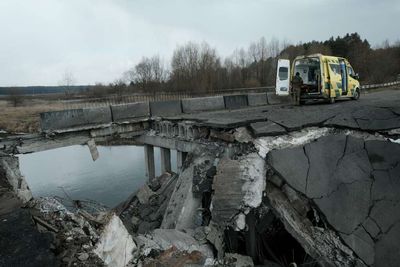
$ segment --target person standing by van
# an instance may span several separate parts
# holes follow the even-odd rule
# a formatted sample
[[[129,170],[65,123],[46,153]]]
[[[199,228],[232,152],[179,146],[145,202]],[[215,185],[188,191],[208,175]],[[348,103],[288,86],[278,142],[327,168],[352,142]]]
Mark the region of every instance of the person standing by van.
[[[300,105],[300,100],[301,86],[303,85],[303,81],[301,77],[299,72],[296,72],[296,73],[292,80],[292,97],[294,104],[299,105]]]

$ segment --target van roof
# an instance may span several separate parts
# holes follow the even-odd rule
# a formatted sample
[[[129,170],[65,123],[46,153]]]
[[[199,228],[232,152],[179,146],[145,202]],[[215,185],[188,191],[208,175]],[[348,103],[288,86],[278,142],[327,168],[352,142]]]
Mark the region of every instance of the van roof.
[[[338,61],[338,59],[342,59],[346,61],[348,60],[342,57],[332,56],[330,56],[324,55],[320,53],[315,53],[317,54],[305,55],[297,56],[295,59],[295,60],[300,59],[314,57],[323,58],[334,61]]]

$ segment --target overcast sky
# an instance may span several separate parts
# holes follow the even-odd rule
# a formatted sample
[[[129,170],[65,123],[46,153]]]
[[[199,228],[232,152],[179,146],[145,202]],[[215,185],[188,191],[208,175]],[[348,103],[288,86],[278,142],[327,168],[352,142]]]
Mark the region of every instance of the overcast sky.
[[[293,43],[304,42],[312,40],[324,40],[330,37],[356,31],[373,45],[377,45],[388,39],[391,43],[400,39],[400,0],[394,0],[218,0],[172,0],[166,1],[142,0],[0,0],[0,86],[49,85],[58,85],[66,71],[73,73],[76,84],[93,84],[97,82],[111,82],[118,78],[144,56],[158,54],[168,61],[175,47],[188,41],[207,42],[223,56],[231,54],[234,49],[240,47],[247,47],[249,43],[265,36],[267,40],[272,38],[285,39]]]

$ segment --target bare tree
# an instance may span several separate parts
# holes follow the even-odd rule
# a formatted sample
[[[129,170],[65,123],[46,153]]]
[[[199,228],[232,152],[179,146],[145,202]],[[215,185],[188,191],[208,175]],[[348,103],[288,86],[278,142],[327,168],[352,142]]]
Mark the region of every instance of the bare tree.
[[[14,107],[16,107],[20,105],[24,102],[23,95],[23,94],[20,89],[16,88],[10,88],[6,91],[8,91],[7,95],[7,99],[10,104]]]
[[[174,52],[171,64],[172,69],[171,72],[171,78],[175,87],[179,90],[184,90],[199,91],[203,92],[207,91],[211,91],[219,85],[219,73],[221,66],[220,60],[215,49],[211,47],[206,43],[198,44],[190,42],[177,48]]]
[[[70,96],[73,94],[72,89],[73,84],[74,86],[75,80],[74,76],[72,72],[68,70],[66,70],[63,74],[60,83],[60,85],[64,87],[65,92],[66,96]]]
[[[161,89],[163,83],[167,80],[168,76],[168,72],[166,68],[162,59],[158,55],[150,58],[144,57],[142,59],[137,65],[128,71],[125,75],[129,83],[139,86],[143,90],[147,90],[149,89],[153,91],[153,94],[157,89]]]

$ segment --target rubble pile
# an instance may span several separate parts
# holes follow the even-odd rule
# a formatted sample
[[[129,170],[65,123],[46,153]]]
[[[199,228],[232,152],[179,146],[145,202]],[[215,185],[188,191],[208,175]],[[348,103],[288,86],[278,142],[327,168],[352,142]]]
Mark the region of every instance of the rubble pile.
[[[22,221],[23,230],[35,238],[35,243],[27,244],[24,251],[37,244],[41,254],[48,253],[48,257],[43,260],[51,265],[72,266],[232,266],[236,267],[259,266],[273,267],[302,266],[329,267],[395,267],[399,265],[400,207],[400,148],[397,129],[389,136],[383,132],[373,133],[361,130],[330,128],[326,124],[300,129],[295,121],[290,121],[293,127],[282,127],[276,123],[267,121],[253,123],[246,127],[209,130],[209,134],[201,137],[203,146],[188,154],[178,173],[166,173],[148,182],[124,202],[111,210],[93,207],[88,210],[83,202],[75,201],[73,209],[67,209],[57,198],[42,198],[31,200],[25,205],[30,209],[20,209],[21,203],[29,194],[28,187],[21,182],[9,183],[6,191],[16,198],[5,199],[18,209],[0,225],[5,229],[15,222]],[[10,161],[0,161],[5,177],[15,177],[21,181],[20,174],[10,175]],[[8,243],[14,237],[15,233],[5,231]],[[25,194],[12,195],[10,190]],[[0,179],[0,189],[4,191],[1,186],[5,179]],[[1,249],[7,246],[0,241]],[[272,132],[265,133],[273,125]]]
[[[115,208],[117,214],[120,214],[120,217],[127,229],[131,234],[135,233],[144,234],[161,226],[162,220],[176,183],[177,178],[177,174],[164,173],[149,183],[144,185],[141,189],[124,203]]]
[[[103,261],[93,252],[94,248],[100,237],[102,227],[110,215],[103,212],[96,217],[83,210],[79,210],[75,212],[69,211],[58,199],[49,197],[39,198],[32,201],[29,205],[33,219],[38,227],[39,231],[52,233],[54,240],[54,245],[53,250],[61,266],[104,266]]]
[[[253,138],[242,128],[232,132],[225,131],[226,135],[231,134],[224,153],[213,155],[204,152],[190,155],[176,182],[174,191],[166,209],[160,228],[149,232],[144,236],[138,233],[133,234],[138,247],[137,255],[145,266],[163,265],[168,266],[191,264],[206,266],[350,266],[397,266],[397,253],[393,251],[399,245],[394,243],[394,238],[397,234],[397,213],[399,174],[399,145],[382,135],[350,130],[312,127],[285,135]],[[168,236],[169,231],[179,231],[210,247],[212,255],[207,257],[200,249],[190,250],[190,242],[183,246],[177,241],[186,239],[176,234],[169,243],[156,237],[160,235]],[[396,156],[388,156],[389,151],[395,152]]]

